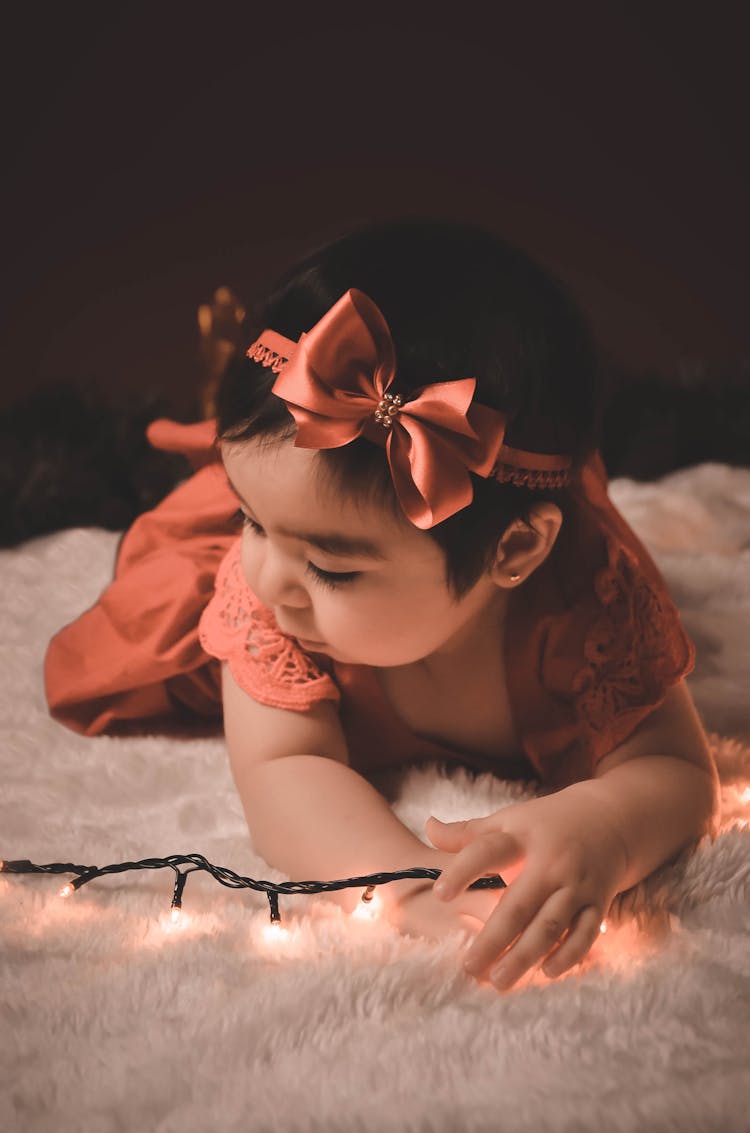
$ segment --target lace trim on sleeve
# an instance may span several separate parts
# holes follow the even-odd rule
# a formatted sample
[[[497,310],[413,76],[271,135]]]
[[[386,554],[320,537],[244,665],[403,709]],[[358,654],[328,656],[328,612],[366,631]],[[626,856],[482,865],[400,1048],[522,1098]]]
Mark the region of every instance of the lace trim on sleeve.
[[[609,545],[609,564],[597,573],[593,584],[603,612],[593,622],[587,634],[584,647],[585,664],[577,673],[573,683],[577,712],[589,730],[590,746],[595,757],[602,756],[627,737],[639,721],[663,700],[668,688],[692,670],[695,662],[695,648],[683,628],[677,610],[665,589],[654,587],[644,573],[635,556],[622,545]]]
[[[201,645],[207,653],[227,662],[237,683],[256,700],[269,706],[303,711],[323,699],[340,700],[340,693],[332,679],[291,639],[281,633],[271,612],[263,606],[247,585],[241,570],[240,553],[241,539],[229,551],[217,573],[214,595],[202,614],[199,627]]]

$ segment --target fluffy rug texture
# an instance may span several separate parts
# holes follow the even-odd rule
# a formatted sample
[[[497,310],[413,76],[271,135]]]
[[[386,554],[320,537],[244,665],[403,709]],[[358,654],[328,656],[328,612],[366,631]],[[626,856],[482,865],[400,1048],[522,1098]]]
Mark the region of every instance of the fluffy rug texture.
[[[97,879],[66,900],[58,897],[59,877],[0,875],[0,1128],[6,1133],[153,1131],[457,1131],[735,1131],[748,1130],[750,1009],[750,828],[750,470],[706,463],[646,484],[620,478],[611,485],[611,496],[650,548],[665,575],[699,651],[690,686],[711,739],[723,782],[722,833],[639,885],[629,916],[602,936],[584,965],[555,982],[537,974],[504,996],[464,975],[460,960],[469,938],[459,932],[440,942],[402,936],[387,923],[359,921],[318,896],[281,897],[287,933],[272,940],[265,896],[223,888],[204,872],[191,875],[184,896],[184,924],[171,924],[172,871],[130,873]],[[93,602],[110,577],[118,536],[96,529],[71,529],[31,541],[2,554],[2,769],[0,857],[96,864],[195,852],[247,876],[287,881],[254,853],[220,739],[78,738],[47,717],[41,663],[49,635]],[[530,787],[431,764],[372,779],[388,795],[399,818],[427,844],[423,825],[431,812],[446,820],[482,815],[528,794]]]

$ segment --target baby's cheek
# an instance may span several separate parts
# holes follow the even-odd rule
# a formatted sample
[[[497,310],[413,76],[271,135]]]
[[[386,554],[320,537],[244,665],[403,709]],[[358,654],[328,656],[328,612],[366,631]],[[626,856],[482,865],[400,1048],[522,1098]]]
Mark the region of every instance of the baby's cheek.
[[[322,614],[322,620],[329,628],[331,635],[350,642],[363,642],[373,636],[378,637],[378,623],[383,621],[377,609],[369,605],[363,605],[358,603],[344,602],[333,603],[329,602],[327,608]]]
[[[400,636],[398,625],[390,620],[383,609],[357,606],[341,607],[321,611],[316,624],[322,637],[333,646],[337,646],[352,657],[352,662],[375,666],[387,666],[398,662],[394,658],[396,646]]]

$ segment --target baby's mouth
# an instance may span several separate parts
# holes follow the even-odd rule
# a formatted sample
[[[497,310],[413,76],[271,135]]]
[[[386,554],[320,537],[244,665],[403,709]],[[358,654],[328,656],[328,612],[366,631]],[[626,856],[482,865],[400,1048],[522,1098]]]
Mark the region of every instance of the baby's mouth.
[[[320,641],[308,639],[295,635],[295,640],[306,649],[312,650],[325,648],[325,643]]]
[[[304,647],[309,649],[315,646],[323,646],[325,643],[319,640],[294,632],[289,631],[279,626],[279,628],[284,635],[296,641]]]

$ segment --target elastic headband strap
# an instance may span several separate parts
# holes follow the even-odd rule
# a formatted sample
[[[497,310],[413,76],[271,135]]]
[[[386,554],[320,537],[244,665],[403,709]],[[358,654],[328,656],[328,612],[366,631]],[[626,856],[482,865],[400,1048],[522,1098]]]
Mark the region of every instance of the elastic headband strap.
[[[267,327],[247,350],[247,356],[278,374],[271,391],[285,402],[296,423],[295,446],[316,449],[338,448],[361,436],[385,446],[396,492],[407,516],[419,528],[429,528],[471,503],[474,494],[469,474],[536,488],[564,487],[570,480],[571,458],[564,454],[538,453],[509,446],[503,442],[509,415],[474,401],[476,379],[468,378],[432,383],[403,395],[398,390],[395,349],[386,321],[376,304],[360,290],[350,288],[308,332],[302,333],[296,342]]]

